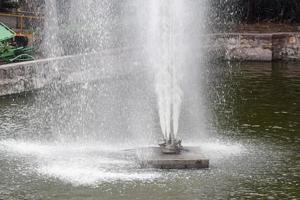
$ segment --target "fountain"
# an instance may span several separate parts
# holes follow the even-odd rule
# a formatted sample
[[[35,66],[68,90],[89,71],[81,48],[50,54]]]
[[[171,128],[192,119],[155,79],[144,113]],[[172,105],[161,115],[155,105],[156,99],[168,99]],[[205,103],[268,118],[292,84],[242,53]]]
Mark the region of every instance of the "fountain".
[[[187,71],[190,64],[189,56],[194,40],[189,41],[192,33],[187,33],[187,30],[193,30],[192,34],[201,34],[198,30],[190,24],[195,10],[191,7],[200,4],[194,1],[178,0],[152,0],[143,5],[137,1],[123,3],[124,9],[128,6],[133,8],[142,17],[143,25],[137,25],[135,21],[137,19],[131,20],[127,15],[126,25],[135,30],[143,32],[146,41],[135,40],[130,30],[119,33],[118,29],[125,30],[124,25],[119,21],[122,17],[122,11],[117,1],[101,0],[101,6],[93,0],[84,1],[80,0],[75,2],[69,2],[69,8],[64,21],[60,19],[60,24],[64,25],[63,29],[71,29],[71,31],[61,31],[60,35],[65,38],[66,43],[62,45],[64,50],[66,45],[72,48],[73,54],[75,49],[80,53],[99,52],[106,48],[123,48],[123,45],[128,45],[129,41],[137,48],[138,45],[143,46],[146,51],[147,59],[145,59],[146,67],[154,71],[154,91],[156,96],[159,121],[162,134],[162,141],[157,148],[148,148],[154,157],[150,156],[142,156],[141,162],[143,166],[159,167],[160,168],[208,168],[208,160],[201,153],[199,149],[183,147],[179,138],[179,124],[184,92],[184,79],[188,77]],[[72,117],[78,115],[79,119],[74,118],[79,125],[87,123],[84,117],[85,112],[82,108],[80,113],[75,113]],[[84,59],[83,68],[91,68],[95,65],[98,69],[98,62],[88,59]],[[84,105],[89,105],[91,100],[84,96],[80,96]],[[82,134],[86,137],[87,128],[83,127],[82,132],[76,135]],[[142,16],[143,9],[148,9],[147,16]],[[129,66],[122,66],[125,70],[129,70]],[[152,160],[156,160],[155,164],[150,164]],[[56,20],[52,24],[58,25]],[[113,117],[111,121],[117,121]],[[104,69],[105,72],[111,69]],[[145,165],[145,160],[149,164]],[[133,56],[129,53],[128,57]],[[92,135],[91,130],[88,134]],[[116,66],[108,66],[112,68]]]
[[[153,0],[150,4],[150,22],[147,28],[147,35],[148,39],[147,48],[150,65],[154,68],[155,78],[155,89],[157,97],[160,125],[163,137],[162,141],[159,145],[159,148],[150,148],[151,156],[142,157],[142,165],[158,168],[207,168],[209,161],[201,153],[198,148],[187,148],[182,146],[181,141],[178,137],[180,114],[183,99],[182,80],[184,78],[186,65],[185,61],[187,56],[190,52],[191,45],[184,42],[189,37],[185,32],[188,27],[188,21],[190,18],[186,16],[186,12],[189,12],[191,3],[184,0],[168,0],[164,1],[158,0]]]
[[[148,148],[138,158],[142,166],[160,168],[208,168],[208,161],[199,150],[194,148],[182,147],[180,137],[193,132],[192,128],[187,132],[181,129],[179,125],[181,112],[183,104],[183,95],[190,96],[184,88],[187,68],[194,63],[188,57],[190,43],[186,32],[191,26],[189,19],[191,19],[189,8],[192,4],[187,6],[185,0],[168,1],[152,0],[145,4],[141,1],[129,1],[120,5],[120,1],[105,0],[100,3],[94,0],[62,1],[51,0],[46,2],[47,11],[45,24],[46,28],[45,38],[48,38],[45,44],[51,47],[45,49],[45,54],[51,57],[73,54],[71,62],[61,59],[57,66],[50,67],[58,77],[48,90],[43,90],[35,100],[31,118],[39,117],[38,122],[29,123],[32,130],[33,137],[25,136],[47,146],[54,141],[64,146],[68,143],[70,151],[58,153],[64,155],[59,159],[40,156],[39,160],[46,160],[38,170],[43,174],[61,177],[69,176],[78,178],[78,173],[68,174],[69,168],[88,171],[100,166],[90,154],[89,147],[77,161],[72,163],[72,156],[81,145],[83,150],[88,146],[100,146],[96,151],[98,160],[104,160],[108,157],[114,160],[114,156],[102,150],[103,143],[114,149],[136,148],[140,145],[149,146],[162,134],[163,141],[158,148]],[[141,45],[148,56],[137,55],[145,59],[142,63],[131,62],[132,54],[119,55],[124,46],[130,43],[137,52]],[[139,33],[141,26],[137,27],[135,11],[138,15],[144,9],[148,9],[147,16],[142,17],[144,32],[144,40],[135,40],[135,34],[127,26]],[[81,78],[82,82],[65,86],[63,80],[75,73]],[[108,58],[97,53],[109,49],[118,53]],[[127,170],[137,170],[130,165],[121,169],[117,168],[117,176]],[[109,163],[104,171],[108,174],[110,167],[114,166]],[[77,55],[92,53],[93,57]],[[94,145],[95,140],[101,144]],[[147,77],[153,75],[148,82]],[[199,118],[190,117],[195,121]],[[127,3],[132,10],[127,9]],[[104,159],[99,154],[105,154]],[[123,143],[128,144],[119,148]],[[83,157],[84,163],[80,163]],[[156,128],[159,123],[160,129]]]
[[[180,77],[178,76],[181,72],[179,62],[177,57],[178,53],[176,50],[178,43],[177,41],[178,37],[177,33],[178,28],[176,24],[182,13],[184,2],[180,1],[163,1],[155,0],[150,3],[150,22],[148,29],[148,43],[147,48],[150,60],[150,65],[153,66],[155,73],[155,89],[157,97],[159,115],[161,130],[163,134],[163,143],[159,144],[163,153],[172,154],[172,153],[179,154],[181,149],[179,140],[177,141],[180,110],[182,99],[182,91],[180,85]]]
[[[202,4],[204,0],[48,0],[47,31],[54,34],[44,36],[53,48],[46,50],[45,55],[64,57],[45,59],[56,62],[57,66],[37,66],[48,75],[54,76],[52,84],[38,91],[10,97],[0,97],[0,199],[101,199],[105,200],[160,199],[238,199],[242,197],[250,199],[299,199],[299,136],[299,90],[300,72],[298,63],[249,63],[217,61],[206,63],[203,58],[207,35],[202,36],[201,25],[205,24],[203,16],[204,10],[209,8]],[[206,168],[211,164],[211,170],[158,170],[152,168],[167,169]],[[31,83],[20,79],[22,84]],[[224,1],[209,1],[218,4]],[[209,111],[216,115],[211,118]],[[225,1],[228,5],[234,1]],[[161,139],[160,147],[156,144]]]

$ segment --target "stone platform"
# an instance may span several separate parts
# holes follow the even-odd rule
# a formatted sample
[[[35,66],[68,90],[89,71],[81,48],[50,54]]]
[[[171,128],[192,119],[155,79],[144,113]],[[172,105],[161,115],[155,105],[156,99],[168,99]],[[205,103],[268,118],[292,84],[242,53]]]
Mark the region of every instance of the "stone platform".
[[[140,163],[143,168],[147,168],[170,169],[202,169],[209,168],[209,159],[206,158],[201,152],[200,148],[196,147],[185,147],[183,151],[179,154],[165,154],[161,153],[161,151],[159,147],[148,147],[150,148],[145,148],[139,149],[137,150],[138,158],[138,159]]]

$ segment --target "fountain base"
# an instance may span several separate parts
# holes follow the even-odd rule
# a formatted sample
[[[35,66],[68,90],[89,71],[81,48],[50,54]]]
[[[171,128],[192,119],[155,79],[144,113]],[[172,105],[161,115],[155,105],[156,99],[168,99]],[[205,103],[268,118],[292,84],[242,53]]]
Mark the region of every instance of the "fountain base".
[[[146,148],[138,149],[138,153],[142,153],[142,156],[138,156],[139,163],[140,163],[142,168],[147,168],[170,169],[202,169],[209,168],[209,161],[201,152],[200,148],[194,147],[188,147],[182,148],[182,149],[179,154],[173,153],[171,154],[167,153],[163,153],[160,147],[148,147],[150,148]]]
[[[163,140],[163,142],[159,144],[161,151],[164,154],[180,154],[183,149],[182,145],[181,144],[181,140],[177,140],[176,139],[172,140]]]

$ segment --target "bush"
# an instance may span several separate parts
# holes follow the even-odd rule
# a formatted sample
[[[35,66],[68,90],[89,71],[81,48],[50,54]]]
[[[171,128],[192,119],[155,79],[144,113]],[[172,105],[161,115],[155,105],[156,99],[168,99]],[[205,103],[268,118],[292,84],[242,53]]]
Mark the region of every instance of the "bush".
[[[300,23],[300,0],[212,0],[211,2],[213,10],[212,9],[213,14],[211,14],[216,20],[230,22],[236,22],[238,21],[252,23],[266,21],[270,22],[293,23]]]

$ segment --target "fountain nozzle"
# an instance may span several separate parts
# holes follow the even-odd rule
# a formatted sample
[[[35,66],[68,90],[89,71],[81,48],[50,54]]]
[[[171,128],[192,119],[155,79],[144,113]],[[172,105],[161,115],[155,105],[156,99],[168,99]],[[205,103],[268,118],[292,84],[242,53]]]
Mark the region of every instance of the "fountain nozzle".
[[[169,140],[164,139],[159,145],[162,153],[165,154],[180,154],[180,153],[183,149],[182,145],[181,144],[181,140],[171,139],[167,139]]]

